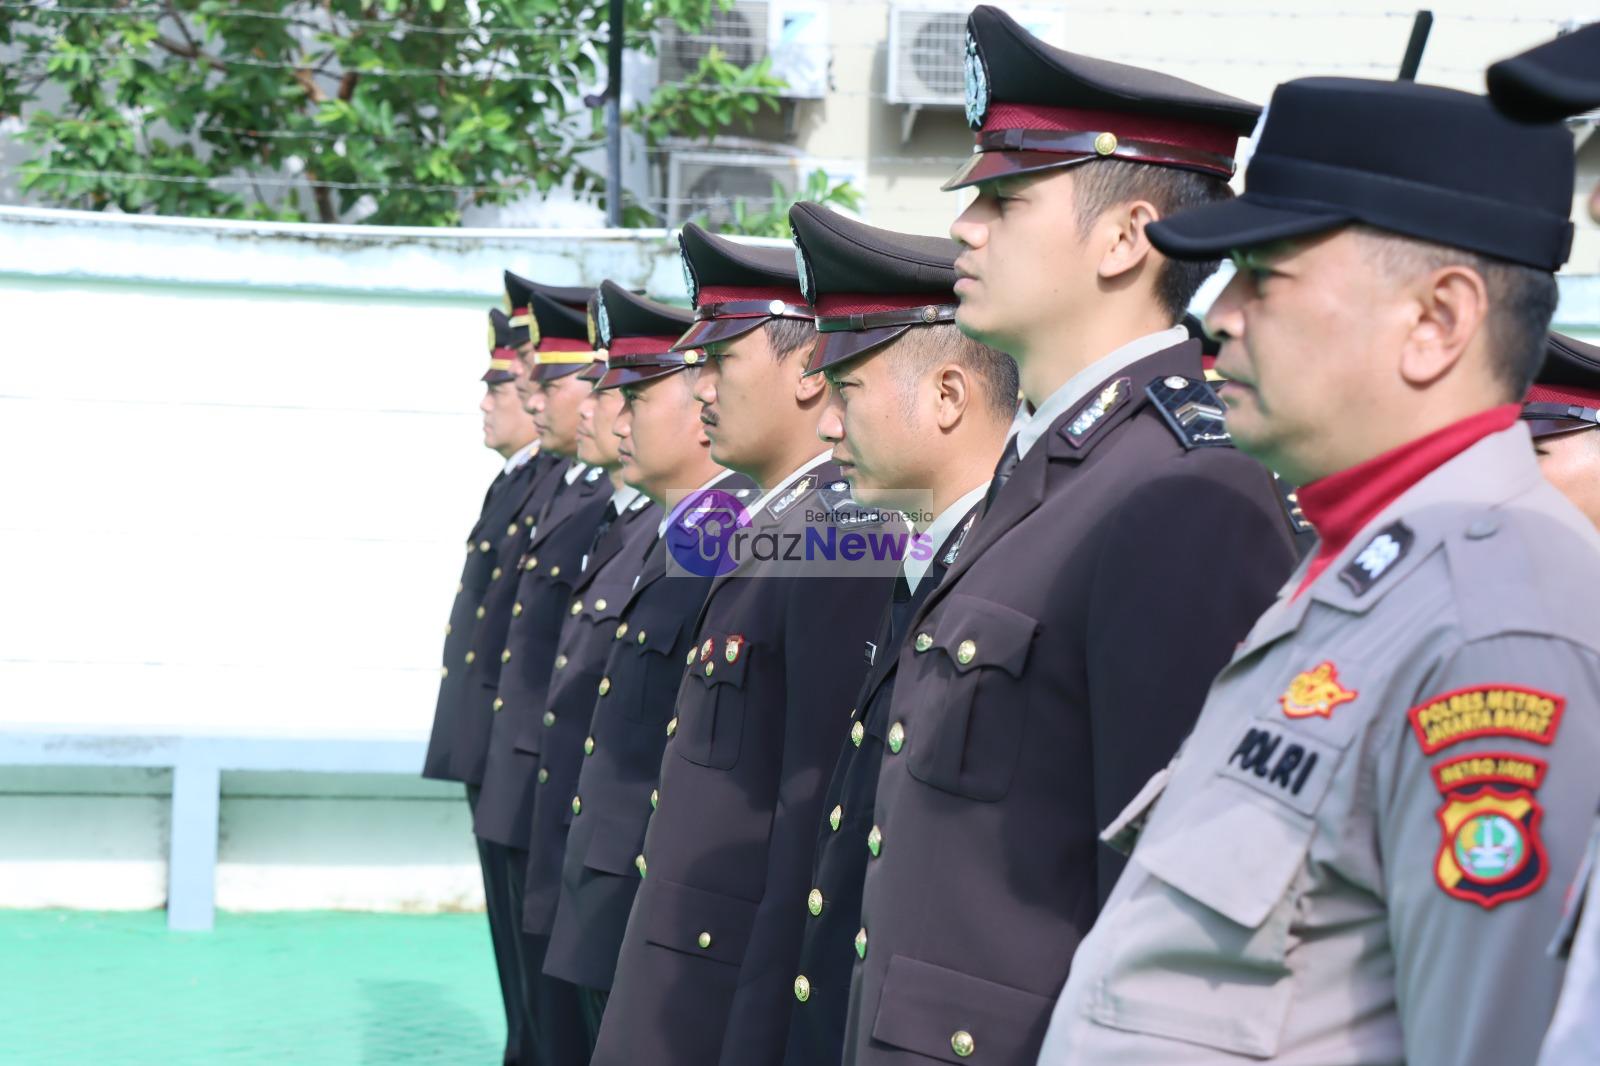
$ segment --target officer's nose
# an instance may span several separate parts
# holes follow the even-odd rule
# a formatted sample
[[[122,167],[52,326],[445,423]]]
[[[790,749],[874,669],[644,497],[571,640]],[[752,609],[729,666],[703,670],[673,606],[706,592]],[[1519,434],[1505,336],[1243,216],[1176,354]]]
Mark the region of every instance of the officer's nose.
[[[620,439],[627,440],[631,435],[631,407],[625,402],[613,423],[612,430],[613,434]]]
[[[818,436],[822,441],[831,445],[836,444],[844,438],[844,428],[839,403],[834,393],[831,392],[819,418],[817,429]]]
[[[1204,329],[1214,339],[1222,342],[1241,339],[1244,333],[1243,305],[1250,292],[1251,280],[1244,272],[1238,272],[1229,282],[1208,311],[1204,320]]]
[[[720,373],[714,361],[708,361],[700,367],[693,386],[693,396],[703,405],[708,405],[716,402],[717,396],[716,388]]]
[[[984,197],[979,195],[957,218],[951,225],[949,232],[951,238],[965,247],[971,249],[981,248],[986,242],[987,230],[983,220],[987,210],[984,204]]]

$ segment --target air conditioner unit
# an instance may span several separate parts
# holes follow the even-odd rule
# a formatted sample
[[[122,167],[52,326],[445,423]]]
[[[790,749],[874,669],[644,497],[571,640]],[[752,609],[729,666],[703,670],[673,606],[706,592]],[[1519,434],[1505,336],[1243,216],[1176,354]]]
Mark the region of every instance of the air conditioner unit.
[[[965,98],[964,90],[966,19],[972,4],[948,5],[911,2],[891,5],[888,43],[887,100],[893,103],[918,107],[963,107]],[[1031,32],[1052,44],[1061,45],[1066,35],[1066,18],[1063,10],[1001,4],[1004,9]]]
[[[658,43],[659,79],[665,83],[686,80],[714,46],[735,66],[746,67],[769,57],[773,73],[784,80],[788,87],[779,94],[785,98],[816,99],[825,96],[828,86],[828,11],[825,0],[736,0],[731,8],[714,10],[701,33],[688,33],[664,19]]]
[[[785,199],[792,199],[811,173],[822,169],[834,183],[850,182],[859,184],[860,177],[847,162],[796,155],[752,152],[673,151],[668,161],[666,217],[669,227],[700,217],[713,230],[731,220],[734,201],[743,200],[751,212],[764,212],[773,205],[775,183]]]

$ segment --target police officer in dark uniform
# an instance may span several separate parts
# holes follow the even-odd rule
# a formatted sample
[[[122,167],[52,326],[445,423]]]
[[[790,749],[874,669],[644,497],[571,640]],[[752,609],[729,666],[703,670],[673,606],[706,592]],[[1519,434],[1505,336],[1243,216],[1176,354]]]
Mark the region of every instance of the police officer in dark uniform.
[[[704,320],[679,343],[708,351],[695,385],[715,460],[750,475],[765,491],[737,520],[750,535],[742,540],[725,529],[733,555],[706,554],[731,569],[714,580],[695,624],[698,646],[687,659],[662,765],[659,800],[642,852],[647,875],[636,897],[593,1062],[598,1066],[748,1064],[779,1061],[785,1045],[815,830],[827,776],[850,729],[851,702],[866,671],[862,652],[890,595],[892,575],[822,578],[803,562],[789,573],[756,558],[757,546],[791,545],[821,524],[841,526],[857,517],[841,472],[816,437],[826,383],[804,375],[815,335],[791,254],[780,250],[745,247],[687,225],[680,240],[698,315]]]
[[[879,842],[873,834],[875,794],[885,745],[896,754],[905,740],[903,727],[888,714],[899,651],[909,619],[960,553],[972,533],[1014,415],[1018,371],[1011,358],[961,334],[955,324],[954,241],[894,233],[853,222],[816,204],[799,203],[789,213],[820,335],[809,369],[827,376],[831,403],[818,426],[860,502],[876,507],[923,510],[877,634],[866,648],[868,672],[845,744],[826,793],[808,894],[804,937],[793,987],[796,1002],[784,1062],[789,1066],[837,1063],[841,1057],[866,864]]]
[[[1032,1063],[1076,948],[1122,868],[1097,835],[1172,756],[1197,716],[1209,682],[1290,571],[1295,557],[1287,516],[1267,471],[1230,447],[1219,401],[1203,379],[1200,344],[1178,323],[1209,269],[1176,266],[1153,249],[1143,229],[1180,202],[1227,198],[1236,140],[1253,126],[1258,108],[1188,82],[1050,48],[994,7],[978,6],[967,21],[968,118],[977,131],[977,152],[948,187],[977,186],[977,196],[950,231],[963,248],[955,264],[960,328],[1014,356],[1034,414],[1019,429],[997,470],[992,501],[961,553],[911,621],[889,713],[902,730],[881,771],[844,1057],[857,1065],[937,1060]]]
[[[516,337],[505,313],[495,309],[489,312],[490,365],[481,378],[487,384],[480,409],[484,415],[485,445],[499,453],[506,462],[487,490],[478,518],[465,542],[467,556],[447,625],[439,694],[423,771],[424,778],[455,781],[462,780],[450,772],[449,761],[456,711],[467,673],[461,666],[491,572],[498,563],[496,548],[536,474],[542,472],[536,429],[515,392]]]
[[[507,465],[491,487],[481,517],[467,545],[468,556],[447,628],[440,693],[424,768],[424,777],[465,782],[469,808],[476,810],[481,774],[455,755],[464,724],[479,713],[476,696],[480,684],[473,675],[475,631],[488,611],[489,589],[502,571],[508,541],[517,534],[517,520],[530,495],[542,487],[556,460],[539,450],[537,431],[521,399],[521,382],[528,375],[519,350],[530,346],[527,318],[493,310],[489,314],[491,363],[483,378],[488,384],[484,403],[486,439],[491,446],[517,445],[507,455]],[[515,966],[514,927],[499,919],[505,912],[503,872],[478,840],[494,953],[507,1021],[504,1063],[520,1062],[521,1014]]]
[[[564,613],[611,496],[605,470],[576,459],[579,412],[592,387],[579,376],[597,357],[587,330],[587,314],[533,291],[530,306],[541,335],[532,371],[540,392],[535,417],[544,450],[575,459],[558,482],[554,496],[537,512],[515,566],[515,583],[500,646],[490,652],[495,665],[490,698],[492,724],[474,829],[480,838],[505,851],[511,924],[521,930],[528,845],[538,756],[516,750],[515,743],[526,721],[541,714]],[[575,988],[542,976],[542,937],[518,936],[518,970],[524,1007],[525,1045],[533,1062],[559,1064],[581,1061],[582,1042]]]
[[[739,505],[752,500],[753,481],[713,463],[692,390],[700,351],[678,352],[647,340],[648,333],[638,338],[613,336],[608,349],[608,370],[599,388],[616,391],[625,400],[617,424],[624,479],[668,511],[653,526],[647,554],[633,587],[604,610],[617,610],[616,636],[606,656],[587,732],[594,745],[586,750],[573,796],[559,898],[545,962],[545,972],[580,986],[590,1041],[597,1035],[635,893],[645,873],[643,846],[684,658],[696,643],[692,622],[703,604],[712,574],[668,573],[668,543],[689,544],[696,529],[724,504]],[[617,332],[623,312],[619,310],[611,326]]]
[[[661,513],[651,500],[621,480],[619,441],[612,430],[623,399],[615,389],[596,391],[585,405],[595,409],[588,437],[580,436],[580,458],[606,468],[616,491],[596,541],[570,594],[543,713],[526,719],[516,747],[537,756],[539,765],[534,792],[523,915],[524,933],[538,945],[542,968],[554,922],[569,831],[582,805],[573,803],[581,764],[599,749],[590,727],[596,702],[608,698],[613,687],[604,670],[612,646],[627,634],[621,613],[654,540]],[[599,344],[622,355],[643,352],[659,355],[667,351],[690,321],[689,312],[637,297],[608,282],[603,284],[597,296]],[[584,994],[579,1002],[583,1012],[562,1021],[578,1035],[582,1062],[587,1064],[599,1023],[592,996]],[[573,983],[547,974],[542,980],[573,988]],[[596,363],[598,381],[606,366]]]

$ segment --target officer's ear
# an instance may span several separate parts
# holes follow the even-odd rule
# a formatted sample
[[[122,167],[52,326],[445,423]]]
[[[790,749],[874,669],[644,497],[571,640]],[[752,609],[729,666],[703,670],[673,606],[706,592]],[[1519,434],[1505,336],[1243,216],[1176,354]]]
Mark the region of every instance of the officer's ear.
[[[1485,351],[1484,365],[1487,377],[1493,374],[1486,354],[1492,342],[1488,334],[1489,299],[1485,280],[1479,272],[1467,264],[1452,264],[1418,275],[1412,295],[1412,322],[1403,342],[1399,371],[1403,380],[1412,387],[1428,387],[1448,374],[1473,347]]]
[[[1153,250],[1145,231],[1147,226],[1160,218],[1160,211],[1148,200],[1133,200],[1108,206],[1095,221],[1093,236],[1105,244],[1097,269],[1099,278],[1107,282],[1123,278],[1140,267],[1151,257]]]
[[[809,353],[792,353],[792,358],[799,364],[800,372],[796,385],[795,395],[797,403],[803,406],[811,404],[826,392],[827,385],[825,375],[821,373],[807,374],[803,371],[809,359]]]
[[[955,427],[963,418],[969,405],[975,398],[975,383],[967,368],[955,361],[938,365],[933,372],[933,384],[935,392],[935,419],[940,430],[947,431]]]

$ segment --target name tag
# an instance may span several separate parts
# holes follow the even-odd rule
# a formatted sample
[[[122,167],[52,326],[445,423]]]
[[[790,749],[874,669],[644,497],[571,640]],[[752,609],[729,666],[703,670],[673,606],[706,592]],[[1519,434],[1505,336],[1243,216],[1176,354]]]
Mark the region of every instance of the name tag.
[[[1340,749],[1287,728],[1268,719],[1254,719],[1240,732],[1218,773],[1280,801],[1303,814],[1312,815],[1330,786],[1340,755]]]

